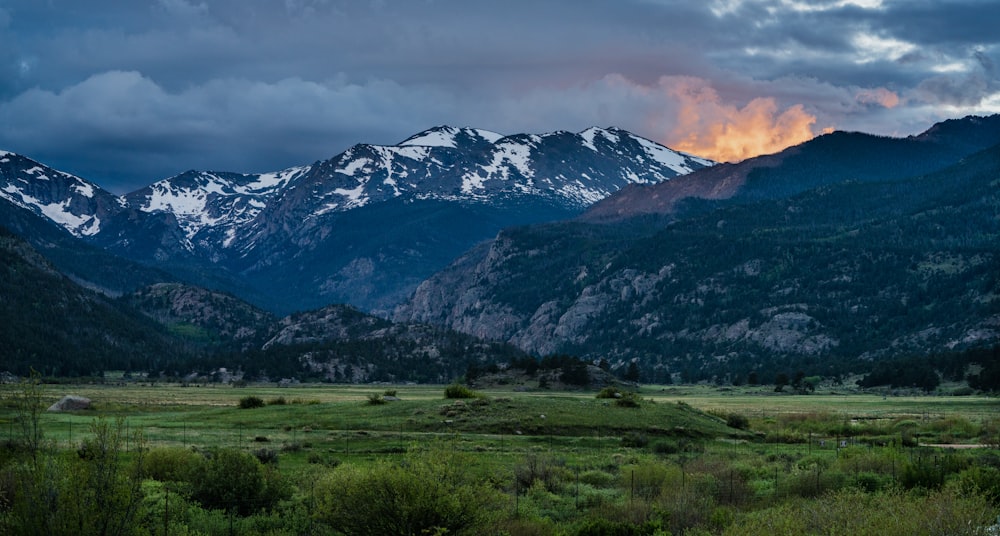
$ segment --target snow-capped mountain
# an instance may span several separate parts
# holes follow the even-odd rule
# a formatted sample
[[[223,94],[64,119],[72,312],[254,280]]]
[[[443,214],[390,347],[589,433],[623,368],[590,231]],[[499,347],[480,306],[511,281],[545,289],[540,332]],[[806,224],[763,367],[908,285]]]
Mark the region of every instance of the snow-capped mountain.
[[[185,247],[193,250],[197,245],[206,250],[225,249],[233,242],[244,226],[254,220],[273,196],[310,170],[309,166],[291,168],[274,173],[252,174],[188,171],[177,176],[162,180],[125,196],[126,205],[147,213],[169,213],[175,218],[186,239]]]
[[[655,184],[712,164],[616,128],[591,128],[579,133],[520,134],[507,136],[484,130],[438,126],[391,146],[359,144],[328,160],[271,173],[255,174],[189,171],[117,197],[78,177],[56,171],[9,152],[0,157],[0,196],[66,228],[70,233],[128,258],[177,268],[187,280],[201,273],[201,285],[224,275],[233,291],[246,283],[274,299],[265,304],[280,312],[344,301],[368,310],[386,310],[406,297],[416,284],[476,242],[492,237],[502,227],[570,217],[629,184]]]
[[[122,209],[122,200],[93,183],[70,174],[55,170],[21,155],[0,150],[0,197],[17,206],[24,208],[57,224],[78,237],[88,237],[96,235],[101,229],[102,223],[108,216]]]

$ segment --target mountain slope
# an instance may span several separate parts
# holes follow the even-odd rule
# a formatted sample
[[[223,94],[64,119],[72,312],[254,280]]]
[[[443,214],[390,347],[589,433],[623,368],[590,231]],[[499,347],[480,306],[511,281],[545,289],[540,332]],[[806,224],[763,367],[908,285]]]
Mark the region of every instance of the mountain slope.
[[[972,116],[936,124],[922,134],[905,138],[889,138],[860,133],[834,132],[775,154],[750,159],[734,164],[722,164],[698,171],[668,182],[649,186],[633,185],[591,207],[582,217],[588,221],[615,221],[643,214],[673,214],[699,205],[696,200],[727,201],[736,203],[787,197],[825,184],[834,184],[845,180],[876,181],[926,174],[950,165],[968,155],[1000,143],[1000,114],[986,117]]]
[[[353,383],[376,381],[412,381],[445,383],[463,374],[470,365],[480,366],[523,358],[527,355],[508,344],[481,341],[470,336],[426,325],[396,324],[344,305],[335,305],[295,314],[279,319],[232,296],[186,285],[157,284],[122,298],[124,303],[165,326],[177,337],[202,349],[202,353],[192,358],[166,363],[162,370],[171,376],[187,376],[193,371],[212,376],[223,368],[246,379],[260,380],[292,378]]]
[[[233,293],[282,314],[342,301],[384,314],[410,294],[418,283],[479,241],[491,238],[504,227],[573,217],[594,202],[628,185],[658,183],[713,163],[680,153],[622,130],[593,128],[580,132],[506,136],[482,130],[442,126],[421,132],[394,146],[360,144],[331,159],[274,173],[254,174],[188,171],[118,198],[81,179],[51,170],[17,155],[4,152],[5,167],[0,167],[0,197],[45,218],[113,254],[163,269],[180,280]]]
[[[27,375],[32,367],[46,375],[99,375],[106,369],[154,370],[168,362],[188,357],[191,353],[184,345],[179,344],[154,323],[143,319],[116,301],[77,285],[61,274],[29,244],[5,229],[0,228],[0,319],[0,340],[3,344],[1,369],[20,375]]]
[[[396,320],[431,322],[485,338],[508,341],[534,353],[566,352],[623,363],[638,358],[648,380],[678,373],[688,379],[745,376],[754,366],[773,375],[775,362],[850,368],[850,361],[985,345],[1000,339],[1000,188],[1000,146],[995,146],[936,173],[908,178],[868,176],[825,179],[836,182],[816,187],[811,172],[803,172],[804,192],[786,197],[699,206],[680,213],[636,217],[616,223],[569,222],[508,230],[421,285],[411,301],[397,309]],[[825,159],[808,160],[812,141],[793,150],[797,169],[816,169]],[[793,177],[779,157],[773,168],[775,176]]]

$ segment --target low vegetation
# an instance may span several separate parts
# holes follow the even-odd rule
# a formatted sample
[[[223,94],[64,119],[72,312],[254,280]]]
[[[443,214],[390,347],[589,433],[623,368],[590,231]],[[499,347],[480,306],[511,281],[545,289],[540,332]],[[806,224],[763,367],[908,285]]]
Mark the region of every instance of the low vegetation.
[[[996,399],[975,396],[890,398],[866,395],[777,395],[769,387],[739,391],[675,386],[577,391],[473,390],[458,384],[445,388],[473,396],[442,398],[442,387],[403,386],[374,394],[369,387],[139,387],[73,386],[98,403],[98,410],[64,413],[42,411],[67,387],[41,385],[35,380],[4,388],[0,416],[9,433],[0,454],[0,534],[228,535],[543,534],[572,535],[929,534],[988,535],[1000,512],[1000,458]],[[981,448],[944,449],[930,444],[987,445]],[[249,397],[263,401],[250,412],[240,409]],[[634,399],[635,407],[616,402]]]

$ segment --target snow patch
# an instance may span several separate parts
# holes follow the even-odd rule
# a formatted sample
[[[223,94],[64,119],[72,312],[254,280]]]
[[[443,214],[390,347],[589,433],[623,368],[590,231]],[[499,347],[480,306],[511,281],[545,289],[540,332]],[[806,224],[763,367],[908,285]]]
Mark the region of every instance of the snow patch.
[[[78,179],[78,183],[71,186],[71,188],[81,195],[85,197],[92,198],[94,197],[94,190],[92,185],[83,181]]]
[[[579,134],[584,140],[583,145],[588,148],[596,152],[599,152],[594,142],[597,136],[601,136],[613,144],[618,144],[620,141],[619,137],[614,133],[605,129],[594,127],[590,127]]]
[[[281,188],[295,178],[303,174],[309,170],[311,166],[301,166],[289,168],[278,172],[263,173],[257,176],[256,180],[247,184],[245,193],[256,192]]]
[[[355,208],[363,206],[367,203],[368,199],[364,194],[364,190],[365,184],[359,184],[358,186],[352,189],[339,188],[334,190],[333,193],[347,198],[345,203],[342,205],[337,204],[327,205],[327,207],[338,206],[346,209],[351,208]]]
[[[593,127],[587,129],[580,133],[580,136],[584,139],[583,146],[597,153],[597,149],[594,144],[594,140],[598,129]]]
[[[38,166],[35,166],[25,171],[26,175],[27,174],[35,175],[35,178],[39,180],[46,180],[46,181],[50,180],[48,176],[44,174],[44,169]]]
[[[1,190],[10,195],[17,195],[20,199],[4,196],[16,204],[26,208],[34,207],[44,215],[76,236],[96,234],[99,230],[100,221],[95,216],[78,216],[69,210],[70,200],[66,200],[60,203],[43,203],[39,200],[21,191],[12,185],[8,185]]]
[[[366,166],[372,163],[372,160],[368,158],[359,158],[348,163],[345,167],[335,170],[335,172],[350,176],[355,176],[357,172]]]
[[[456,148],[457,144],[455,138],[456,130],[449,127],[443,129],[428,131],[407,140],[399,144],[399,146],[413,146],[436,147]]]
[[[416,135],[404,141],[397,145],[398,147],[407,146],[439,147],[452,148],[457,148],[457,135],[461,133],[473,137],[477,137],[485,140],[490,143],[494,143],[504,137],[504,136],[495,132],[480,129],[468,128],[440,127]]]

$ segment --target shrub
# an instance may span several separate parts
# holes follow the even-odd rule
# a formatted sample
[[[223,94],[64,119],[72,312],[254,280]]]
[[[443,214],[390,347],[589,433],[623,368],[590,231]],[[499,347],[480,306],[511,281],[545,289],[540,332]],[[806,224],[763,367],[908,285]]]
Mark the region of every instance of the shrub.
[[[397,390],[393,389],[388,389],[383,392],[384,396],[388,396],[395,397],[397,396]]]
[[[575,533],[578,536],[653,536],[664,534],[662,526],[658,521],[648,521],[638,524],[631,523],[626,521],[614,521],[601,518],[586,521],[579,527]]]
[[[273,398],[268,400],[267,403],[269,405],[286,405],[287,403],[286,399],[282,396],[278,396],[280,397]]]
[[[238,405],[240,409],[251,409],[263,407],[265,403],[263,399],[259,397],[251,395],[251,396],[242,397],[239,401]]]
[[[749,420],[745,415],[732,413],[732,414],[727,415],[726,420],[727,426],[741,430],[745,430],[749,428]]]
[[[284,482],[276,471],[266,469],[257,458],[248,453],[234,449],[220,449],[212,452],[210,458],[203,459],[197,468],[191,473],[192,497],[207,508],[214,509],[232,510],[245,516],[259,510],[273,508],[281,500],[288,498],[291,494],[290,486]]]
[[[501,510],[503,496],[487,484],[465,473],[471,464],[459,454],[442,451],[408,456],[404,465],[382,460],[362,468],[354,466],[340,466],[318,483],[315,490],[316,504],[314,512],[317,518],[349,536],[379,536],[391,534],[483,534]]]
[[[652,449],[655,454],[666,455],[679,453],[681,449],[677,442],[672,440],[662,440],[653,444]]]
[[[385,398],[384,400],[383,395],[375,393],[367,395],[367,405],[381,405],[386,403]]]
[[[261,448],[254,451],[254,455],[262,464],[269,465],[277,465],[278,461],[278,453],[276,450],[268,448]]]
[[[629,494],[648,499],[653,499],[659,496],[664,488],[679,488],[683,478],[681,467],[657,462],[642,462],[636,465],[623,468],[621,474],[622,488],[628,490]]]
[[[454,383],[445,388],[444,395],[446,399],[462,399],[481,398],[480,394],[468,387],[457,383]]]
[[[956,486],[966,495],[979,494],[986,498],[996,505],[1000,505],[1000,469],[989,466],[982,467],[974,466],[963,471],[957,475],[956,482]]]
[[[632,392],[625,392],[620,397],[615,400],[615,405],[619,407],[634,408],[640,407],[639,398],[637,394]]]
[[[601,399],[612,399],[621,397],[622,395],[618,388],[613,386],[609,386],[602,389],[596,396],[596,398]]]
[[[142,470],[144,478],[148,478],[163,482],[177,482],[189,480],[191,469],[197,466],[202,459],[201,455],[189,449],[178,447],[164,447],[150,450],[143,459]]]
[[[579,482],[598,488],[604,488],[612,486],[617,478],[614,475],[600,470],[589,470],[579,473]]]
[[[623,447],[632,448],[642,448],[647,446],[649,442],[648,438],[645,434],[637,432],[630,432],[621,437],[621,443]]]
[[[563,463],[548,457],[541,457],[530,453],[526,458],[524,463],[515,466],[514,471],[519,490],[527,490],[537,482],[544,486],[547,491],[554,492],[561,487],[563,472]]]

